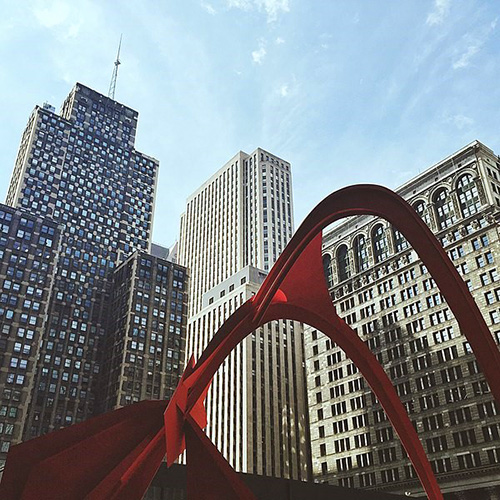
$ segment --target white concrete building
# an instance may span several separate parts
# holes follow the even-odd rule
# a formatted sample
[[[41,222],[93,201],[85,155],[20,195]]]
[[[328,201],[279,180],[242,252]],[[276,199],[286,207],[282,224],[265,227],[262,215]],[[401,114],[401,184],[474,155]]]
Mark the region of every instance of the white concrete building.
[[[232,312],[255,293],[291,237],[293,230],[293,207],[290,164],[259,148],[250,155],[240,151],[188,198],[186,212],[182,215],[178,262],[189,268],[191,277],[187,347],[187,356],[194,354],[197,359],[212,336]],[[236,470],[276,476],[306,479],[309,473],[309,460],[305,396],[302,329],[298,323],[281,321],[264,326],[241,343],[216,374],[206,402],[209,422],[207,433]]]

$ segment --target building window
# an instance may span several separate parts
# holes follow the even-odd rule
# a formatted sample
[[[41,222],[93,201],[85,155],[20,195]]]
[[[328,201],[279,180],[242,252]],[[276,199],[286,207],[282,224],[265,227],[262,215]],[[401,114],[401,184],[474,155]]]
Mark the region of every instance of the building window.
[[[453,209],[452,201],[447,192],[444,188],[437,191],[433,197],[433,201],[435,206],[437,218],[439,229],[444,229],[451,226],[456,220]]]
[[[480,456],[478,451],[473,453],[469,453],[460,455],[457,455],[459,467],[459,469],[473,468],[481,465],[481,461]]]
[[[323,267],[324,273],[327,283],[328,288],[330,288],[333,284],[333,275],[331,262],[331,258],[329,254],[325,254],[323,257]]]
[[[396,253],[400,252],[408,248],[409,247],[409,243],[408,242],[401,232],[394,228],[392,230],[394,242],[394,245]]]
[[[470,174],[466,174],[460,178],[457,184],[457,192],[458,194],[460,207],[463,217],[467,217],[478,212],[480,208],[481,204],[477,187],[475,182]]]
[[[357,271],[360,272],[368,269],[369,265],[368,252],[368,248],[367,241],[364,235],[359,235],[354,242],[354,247]]]
[[[381,471],[381,475],[382,483],[391,483],[399,481],[399,473],[398,468],[392,468],[394,469],[383,470]]]
[[[389,253],[387,237],[386,237],[384,229],[382,225],[377,225],[372,232],[373,251],[374,251],[375,262],[378,263],[386,259]]]
[[[417,213],[421,218],[427,225],[428,226],[430,226],[430,218],[424,202],[422,201],[418,201],[413,207]]]
[[[337,258],[338,275],[339,281],[342,282],[350,277],[350,265],[349,260],[348,249],[346,245],[341,245],[337,251],[336,260]]]

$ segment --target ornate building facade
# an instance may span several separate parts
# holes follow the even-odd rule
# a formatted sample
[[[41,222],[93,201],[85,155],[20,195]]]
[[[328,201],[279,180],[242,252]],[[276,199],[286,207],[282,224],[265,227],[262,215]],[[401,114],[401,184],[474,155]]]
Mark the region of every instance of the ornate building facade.
[[[400,232],[381,219],[361,215],[338,224],[324,234],[323,257],[326,280],[337,311],[357,332],[384,366],[404,404],[424,445],[443,492],[460,492],[460,498],[473,498],[479,487],[490,498],[496,498],[500,487],[500,418],[498,406],[494,401],[468,344],[434,281]],[[314,478],[345,486],[367,488],[414,495],[422,492],[418,480],[382,408],[354,366],[341,350],[318,331],[306,327],[305,337]],[[441,242],[480,307],[496,341],[500,344],[500,246],[498,226],[500,215],[500,160],[491,150],[476,141],[430,168],[397,190],[415,209]]]

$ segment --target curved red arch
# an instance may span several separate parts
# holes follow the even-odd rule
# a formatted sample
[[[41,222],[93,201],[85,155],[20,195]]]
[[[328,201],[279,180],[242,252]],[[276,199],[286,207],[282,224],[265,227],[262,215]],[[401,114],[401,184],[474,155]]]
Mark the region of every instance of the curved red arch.
[[[336,315],[325,284],[321,259],[321,232],[324,227],[343,217],[366,214],[382,217],[389,221],[408,239],[434,278],[455,316],[462,332],[466,335],[496,399],[500,402],[500,387],[497,367],[500,362],[500,355],[487,326],[468,289],[436,238],[410,205],[393,192],[380,186],[361,185],[343,188],[327,197],[307,217],[283,252],[253,300],[236,311],[214,336],[199,360],[187,384],[190,389],[186,411],[198,401],[201,389],[205,388],[224,359],[245,336],[263,324],[273,319],[295,319],[314,326],[327,335],[340,346],[359,368],[384,408],[401,440],[429,498],[442,498],[438,485],[419,439],[390,381],[378,362],[357,335]]]

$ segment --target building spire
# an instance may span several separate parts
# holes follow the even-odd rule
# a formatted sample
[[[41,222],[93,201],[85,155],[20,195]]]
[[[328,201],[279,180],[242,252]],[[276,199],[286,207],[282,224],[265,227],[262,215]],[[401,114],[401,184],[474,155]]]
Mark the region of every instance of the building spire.
[[[118,50],[117,57],[114,63],[114,67],[108,93],[108,97],[109,97],[114,100],[115,98],[115,91],[117,79],[118,71],[118,67],[121,63],[119,59],[122,39],[122,35],[121,34]]]

